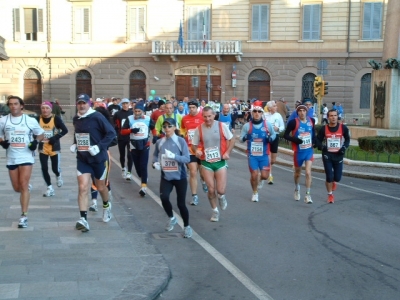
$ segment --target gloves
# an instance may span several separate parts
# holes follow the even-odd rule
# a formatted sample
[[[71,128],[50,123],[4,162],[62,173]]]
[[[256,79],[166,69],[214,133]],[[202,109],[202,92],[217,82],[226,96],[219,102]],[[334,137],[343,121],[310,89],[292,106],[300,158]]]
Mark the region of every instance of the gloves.
[[[52,145],[56,144],[54,143],[59,139],[54,136],[48,139],[48,143],[51,145]]]
[[[100,154],[100,150],[98,146],[96,145],[92,146],[90,146],[88,150],[91,155],[94,156],[98,154],[99,152]]]
[[[161,170],[161,166],[159,162],[155,162],[154,164],[153,162],[153,169],[160,170]]]
[[[135,134],[139,132],[141,130],[138,128],[133,128],[130,130],[132,131],[130,132]]]
[[[2,140],[4,141],[0,142],[0,145],[5,149],[7,149],[10,145],[11,144],[7,141],[9,140]]]
[[[152,140],[152,144],[155,144],[157,142],[158,138],[157,136],[153,136]]]
[[[165,148],[165,153],[167,157],[171,159],[175,159],[175,154],[170,151],[166,149]]]
[[[321,150],[323,151],[321,152],[328,152],[327,146],[323,146]]]
[[[70,150],[73,154],[74,153],[77,151],[77,147],[76,144],[74,144],[70,146]]]
[[[303,142],[303,140],[297,137],[294,137],[294,142],[298,145],[302,144]]]
[[[344,155],[346,150],[345,146],[342,146],[338,152],[339,154]]]
[[[29,143],[28,147],[31,151],[35,151],[37,148],[38,142],[36,139],[34,140],[33,141]]]
[[[246,134],[243,138],[243,142],[247,140],[251,140],[252,136],[252,135],[248,133],[249,134]]]

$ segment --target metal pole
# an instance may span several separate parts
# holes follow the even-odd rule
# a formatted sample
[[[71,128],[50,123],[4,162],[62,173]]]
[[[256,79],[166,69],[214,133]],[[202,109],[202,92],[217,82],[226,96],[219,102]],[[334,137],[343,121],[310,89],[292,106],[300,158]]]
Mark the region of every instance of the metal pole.
[[[210,80],[211,82],[210,77],[210,64],[208,64],[207,73],[207,84],[208,102],[210,101],[210,88],[211,90],[210,86],[211,84]]]

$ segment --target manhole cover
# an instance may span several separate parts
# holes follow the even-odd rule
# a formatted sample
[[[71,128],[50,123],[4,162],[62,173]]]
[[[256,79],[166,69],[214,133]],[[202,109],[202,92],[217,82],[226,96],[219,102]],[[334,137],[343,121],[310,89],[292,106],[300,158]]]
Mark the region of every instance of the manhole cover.
[[[153,233],[152,236],[156,239],[167,239],[176,238],[180,238],[183,236],[179,233]]]

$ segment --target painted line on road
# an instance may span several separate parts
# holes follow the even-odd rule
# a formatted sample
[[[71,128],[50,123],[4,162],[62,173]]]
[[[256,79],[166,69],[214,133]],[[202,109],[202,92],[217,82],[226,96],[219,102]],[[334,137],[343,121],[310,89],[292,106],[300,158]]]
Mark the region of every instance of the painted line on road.
[[[192,239],[196,242],[207,252],[225,268],[240,282],[252,293],[260,300],[274,300],[271,296],[262,289],[238,268],[225,257],[216,249],[193,230],[193,234]],[[157,203],[162,207],[161,199],[152,191],[147,187],[147,194]],[[183,229],[183,221],[179,214],[174,211],[174,216],[177,218],[179,226]],[[141,182],[139,178],[132,174],[134,182],[140,186]],[[120,164],[115,158],[111,157],[111,160],[121,169],[122,169]]]
[[[359,191],[364,192],[375,195],[393,199],[396,200],[400,200],[400,198],[398,197],[393,196],[380,193],[363,189],[348,185],[341,183],[337,183],[338,186],[342,186],[346,187]],[[275,164],[274,167],[274,168],[278,168],[289,172],[293,172],[293,170],[286,168],[288,167],[283,167]],[[231,151],[242,156],[247,157],[247,155],[241,152],[236,150],[233,150]],[[325,182],[325,179],[313,176],[312,177],[312,178]],[[303,172],[302,175],[304,176]]]

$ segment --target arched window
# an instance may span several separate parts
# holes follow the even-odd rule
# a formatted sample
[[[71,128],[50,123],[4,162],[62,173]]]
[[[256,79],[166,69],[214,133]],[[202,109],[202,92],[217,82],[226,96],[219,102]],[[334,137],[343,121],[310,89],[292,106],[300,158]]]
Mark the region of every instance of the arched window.
[[[77,79],[90,79],[92,78],[90,73],[89,72],[85,70],[82,70],[78,72],[76,78]]]
[[[76,78],[76,95],[78,95],[82,93],[86,94],[90,97],[92,97],[92,77],[90,73],[86,70],[81,70],[77,73]]]
[[[139,98],[147,99],[146,98],[146,77],[145,73],[139,70],[134,70],[130,75],[130,80],[129,95],[130,99]]]
[[[24,73],[24,96],[23,96],[26,107],[27,110],[31,110],[40,113],[40,105],[42,101],[42,86],[41,75],[39,71],[35,69],[31,68]]]
[[[364,75],[363,75],[361,79],[360,94],[360,109],[369,109],[370,107],[370,100],[371,80],[371,75],[372,74],[368,73]]]
[[[304,75],[302,79],[302,98],[296,100],[302,100],[306,98],[312,99],[314,103],[315,102],[318,100],[314,97],[314,82],[316,75],[312,73],[308,73]]]
[[[264,70],[260,69],[256,69],[250,73],[248,80],[248,99],[251,99],[255,98],[262,101],[269,101],[270,99],[270,75]]]

